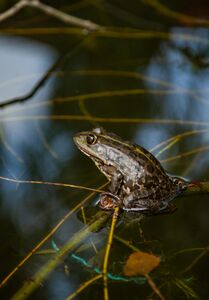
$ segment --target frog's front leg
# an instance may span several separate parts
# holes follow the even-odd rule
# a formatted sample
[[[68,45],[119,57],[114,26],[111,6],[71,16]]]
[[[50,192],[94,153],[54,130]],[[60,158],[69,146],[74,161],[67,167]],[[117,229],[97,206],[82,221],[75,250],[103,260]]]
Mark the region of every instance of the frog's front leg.
[[[159,207],[156,207],[156,209],[153,209],[151,212],[152,215],[165,214],[169,214],[174,213],[177,209],[176,205],[172,203],[165,201],[163,201],[161,202]]]
[[[123,181],[123,177],[121,173],[116,171],[113,175],[111,179],[111,181],[108,188],[109,192],[107,192],[100,194],[99,205],[100,208],[104,210],[114,210],[115,207],[121,207],[122,203],[122,201],[118,195],[119,195],[121,190]]]
[[[109,192],[115,195],[119,195],[122,187],[124,177],[123,176],[120,172],[116,171],[115,171],[111,179],[110,183],[108,187]]]

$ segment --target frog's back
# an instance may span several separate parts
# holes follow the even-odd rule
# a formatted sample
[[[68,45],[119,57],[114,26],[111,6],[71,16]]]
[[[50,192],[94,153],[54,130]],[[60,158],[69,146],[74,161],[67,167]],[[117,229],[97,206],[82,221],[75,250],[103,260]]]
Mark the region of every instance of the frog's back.
[[[111,145],[114,145],[113,152],[115,152],[115,149],[118,149],[117,159],[114,159],[114,163],[116,166],[116,161],[120,163],[117,164],[117,169],[123,174],[124,178],[124,184],[131,190],[136,187],[146,189],[156,188],[160,186],[167,186],[172,184],[172,182],[169,178],[165,171],[158,160],[146,149],[136,144],[123,140],[120,138],[115,138],[116,134],[110,136],[114,138],[114,140],[111,140]]]
[[[145,181],[150,181],[150,180],[157,183],[169,178],[159,161],[156,159],[154,155],[144,148],[140,146],[135,144],[134,146],[133,144],[133,149],[132,154],[135,155],[135,160],[137,160],[138,164],[143,167],[144,171],[143,175],[147,180]]]

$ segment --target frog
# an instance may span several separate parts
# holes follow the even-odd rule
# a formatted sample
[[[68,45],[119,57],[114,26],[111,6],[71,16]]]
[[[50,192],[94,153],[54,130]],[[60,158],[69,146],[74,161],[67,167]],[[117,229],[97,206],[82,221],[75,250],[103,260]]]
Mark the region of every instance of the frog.
[[[91,158],[100,171],[105,175],[109,182],[108,191],[100,194],[98,205],[102,209],[112,211],[117,207],[128,212],[136,212],[154,214],[172,212],[176,210],[176,206],[169,202],[186,190],[189,184],[184,178],[179,177],[168,174],[155,156],[143,147],[122,138],[114,133],[108,132],[102,128],[95,128],[90,131],[85,131],[76,133],[73,139],[77,147],[86,155]]]

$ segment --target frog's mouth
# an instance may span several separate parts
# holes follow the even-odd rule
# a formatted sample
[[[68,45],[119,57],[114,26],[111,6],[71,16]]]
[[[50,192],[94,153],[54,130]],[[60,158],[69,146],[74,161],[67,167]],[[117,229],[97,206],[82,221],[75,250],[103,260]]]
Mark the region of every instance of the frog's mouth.
[[[77,146],[79,149],[81,151],[95,162],[95,164],[96,164],[100,167],[101,165],[101,169],[105,164],[104,162],[101,158],[97,157],[94,153],[93,155],[93,152],[89,151],[88,148],[84,147],[75,141]]]
[[[94,151],[91,151],[91,148],[87,147],[81,143],[79,141],[76,136],[73,138],[75,143],[79,150],[89,157],[94,161],[97,161],[102,163],[102,159],[97,156]]]
[[[91,158],[99,170],[106,176],[108,180],[111,180],[113,172],[114,172],[115,168],[113,165],[108,162],[104,162],[101,158],[99,158],[96,156],[94,156],[85,149],[86,150],[80,150],[82,151],[90,158]]]
[[[94,152],[89,150],[88,148],[83,146],[76,142],[76,139],[75,142],[80,151],[81,151],[86,155],[92,159],[93,161],[97,161],[102,163],[102,160],[94,154]]]
[[[74,140],[74,141],[79,150],[82,152],[92,160],[98,168],[108,179],[109,180],[111,180],[112,175],[115,169],[115,167],[108,161],[104,161],[101,157],[97,156],[93,150],[92,151],[90,147],[87,147],[81,143],[79,141],[80,136],[78,136],[78,139],[75,135]]]

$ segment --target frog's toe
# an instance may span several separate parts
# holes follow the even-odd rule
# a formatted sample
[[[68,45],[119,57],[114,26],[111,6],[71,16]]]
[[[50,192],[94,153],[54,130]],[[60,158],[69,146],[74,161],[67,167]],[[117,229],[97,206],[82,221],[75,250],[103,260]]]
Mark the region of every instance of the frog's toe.
[[[120,198],[115,195],[114,195],[111,193],[103,193],[100,195],[99,204],[98,202],[99,207],[103,210],[113,210],[117,207],[120,206]]]
[[[143,213],[148,211],[147,207],[128,207],[124,206],[122,207],[124,211],[131,212],[138,212],[141,213],[139,212]]]

